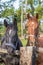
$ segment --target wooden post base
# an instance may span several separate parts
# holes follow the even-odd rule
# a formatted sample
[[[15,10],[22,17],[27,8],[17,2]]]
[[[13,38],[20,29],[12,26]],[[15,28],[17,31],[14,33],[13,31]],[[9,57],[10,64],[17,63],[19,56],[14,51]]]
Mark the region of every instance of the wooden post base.
[[[28,46],[30,47],[21,47],[20,50],[20,65],[32,65],[32,58],[33,50],[33,46]]]

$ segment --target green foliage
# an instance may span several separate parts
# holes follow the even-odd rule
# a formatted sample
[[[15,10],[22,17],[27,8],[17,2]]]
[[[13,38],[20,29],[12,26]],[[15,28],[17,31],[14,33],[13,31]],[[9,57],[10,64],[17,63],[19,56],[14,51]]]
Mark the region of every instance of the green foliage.
[[[32,0],[28,0],[27,3],[27,4],[31,4],[30,5],[34,3],[34,1]]]
[[[18,22],[22,21],[21,20],[21,8],[20,8],[17,10],[16,11]]]
[[[3,12],[6,8],[12,8],[13,7],[13,3],[17,0],[6,0],[4,1],[0,0],[0,15],[2,11]]]
[[[40,23],[40,31],[43,32],[43,23]]]
[[[41,19],[43,15],[43,7],[41,5],[37,5],[39,6],[35,9],[35,12],[39,13],[39,19]]]
[[[10,8],[6,8],[2,13],[2,17],[6,17],[14,14],[14,9],[12,8],[8,9]]]
[[[21,23],[19,21],[18,26],[18,36],[21,36]]]
[[[32,15],[36,15],[34,14],[37,13],[38,12],[40,16],[39,15],[40,20],[43,16],[43,9],[41,0],[27,0],[23,0],[22,4],[23,2],[23,6],[24,5],[27,7],[26,10],[28,12],[32,14]],[[26,5],[25,1],[26,2],[27,1],[27,6]],[[24,8],[25,7],[23,7],[23,8]],[[35,12],[36,13],[34,13],[34,12]]]
[[[24,47],[25,45],[26,47],[27,42],[27,38],[25,41],[25,39],[21,39],[21,41]]]
[[[0,33],[2,37],[3,36],[5,32],[5,27],[2,25],[0,29]]]

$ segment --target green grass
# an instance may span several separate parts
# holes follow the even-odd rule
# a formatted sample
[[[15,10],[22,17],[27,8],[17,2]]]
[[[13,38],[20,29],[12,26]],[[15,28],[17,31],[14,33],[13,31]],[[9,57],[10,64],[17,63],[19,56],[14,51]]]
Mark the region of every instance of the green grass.
[[[1,64],[0,62],[0,65],[6,65],[3,63]]]
[[[21,41],[24,47],[25,45],[26,47],[27,42],[27,38],[26,40],[24,39],[21,40]]]

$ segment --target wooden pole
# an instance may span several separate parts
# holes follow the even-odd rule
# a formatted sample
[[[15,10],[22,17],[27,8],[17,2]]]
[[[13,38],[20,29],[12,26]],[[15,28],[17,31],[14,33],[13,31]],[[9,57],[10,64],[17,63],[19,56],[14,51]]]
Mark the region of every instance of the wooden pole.
[[[33,48],[34,47],[31,46],[27,47],[21,47],[20,50],[20,65],[32,65],[32,60]]]
[[[3,53],[8,54],[8,51],[5,49],[0,48],[0,54]]]
[[[29,0],[25,0],[25,13],[27,13],[27,1]]]
[[[21,4],[21,36],[23,36],[23,1]]]

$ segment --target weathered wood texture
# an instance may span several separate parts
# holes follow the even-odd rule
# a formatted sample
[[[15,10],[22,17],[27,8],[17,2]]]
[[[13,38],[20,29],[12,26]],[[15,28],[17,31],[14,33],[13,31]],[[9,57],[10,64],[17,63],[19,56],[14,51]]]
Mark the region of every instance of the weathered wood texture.
[[[7,54],[8,53],[6,49],[4,49],[0,48],[0,53],[6,53]]]
[[[10,54],[11,55],[8,51],[7,49],[0,48],[0,54]],[[11,54],[16,55],[20,55],[20,51],[18,50],[13,50],[15,51]]]
[[[43,48],[41,47],[39,47],[37,51],[40,53],[43,53]]]
[[[20,65],[32,65],[32,60],[33,48],[34,47],[31,46],[27,47],[21,47],[20,50]]]

